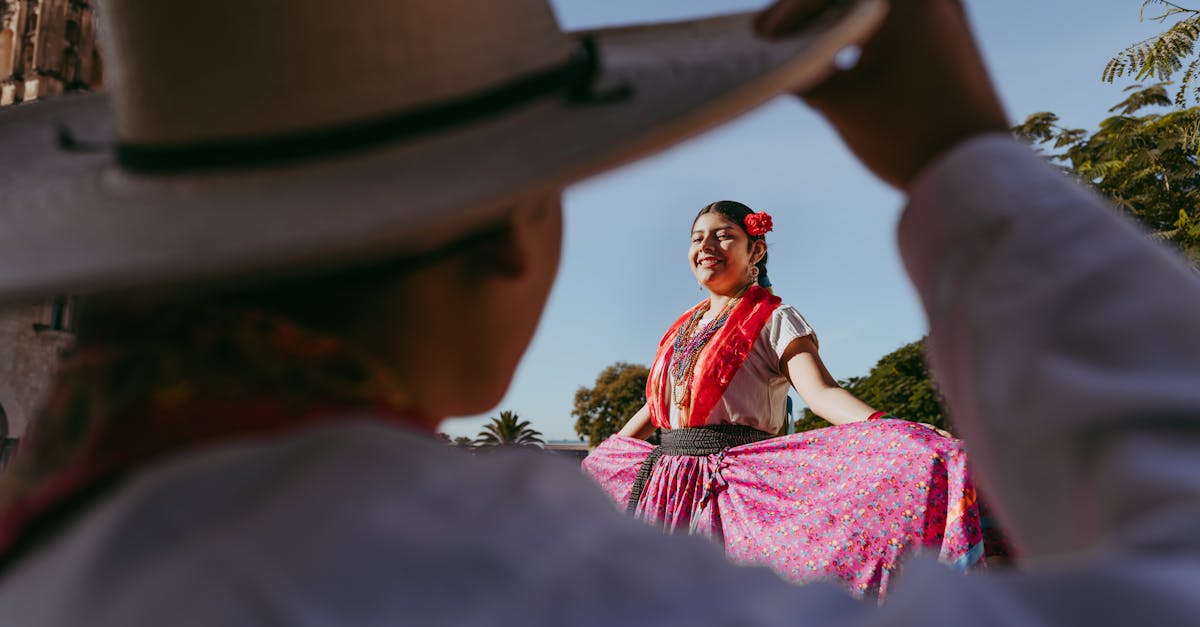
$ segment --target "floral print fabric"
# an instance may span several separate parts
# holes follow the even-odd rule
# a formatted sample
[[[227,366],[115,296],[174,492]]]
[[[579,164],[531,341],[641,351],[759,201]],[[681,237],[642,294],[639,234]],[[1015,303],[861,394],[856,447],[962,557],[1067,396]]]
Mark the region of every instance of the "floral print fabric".
[[[723,544],[729,558],[736,563],[766,565],[794,584],[829,579],[842,581],[856,596],[884,596],[905,555],[916,550],[934,551],[942,562],[965,570],[982,562],[983,550],[979,513],[962,443],[909,421],[879,420],[831,427],[729,448],[720,454],[696,457],[664,455],[658,460],[637,506],[637,516],[672,532],[692,532],[708,536]],[[615,435],[600,445],[583,463],[585,469],[623,510],[639,467],[654,446],[641,440]]]

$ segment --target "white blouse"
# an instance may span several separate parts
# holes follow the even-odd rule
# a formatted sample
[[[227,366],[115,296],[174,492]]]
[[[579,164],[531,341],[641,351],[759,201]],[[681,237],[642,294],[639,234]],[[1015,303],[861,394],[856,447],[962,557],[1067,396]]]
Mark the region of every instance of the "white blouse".
[[[774,434],[784,425],[786,418],[786,398],[790,384],[779,362],[790,343],[797,338],[812,334],[816,342],[815,332],[800,313],[792,306],[784,304],[775,309],[742,365],[735,374],[725,391],[706,419],[705,424],[740,424]],[[679,411],[674,403],[669,403],[671,428],[679,428]]]

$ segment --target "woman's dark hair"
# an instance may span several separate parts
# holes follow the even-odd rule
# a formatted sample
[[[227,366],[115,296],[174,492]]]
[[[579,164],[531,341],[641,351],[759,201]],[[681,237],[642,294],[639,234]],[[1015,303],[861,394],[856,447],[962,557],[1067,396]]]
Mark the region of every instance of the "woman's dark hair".
[[[754,210],[739,202],[727,200],[723,200],[709,204],[700,210],[693,221],[693,227],[700,217],[709,213],[716,213],[721,215],[737,225],[745,232],[745,218],[754,213]],[[768,255],[765,251],[762,258],[756,265],[758,269],[758,285],[762,287],[770,287],[771,283],[768,278],[767,269]],[[748,234],[750,247],[757,240],[766,240],[764,235],[752,235]]]

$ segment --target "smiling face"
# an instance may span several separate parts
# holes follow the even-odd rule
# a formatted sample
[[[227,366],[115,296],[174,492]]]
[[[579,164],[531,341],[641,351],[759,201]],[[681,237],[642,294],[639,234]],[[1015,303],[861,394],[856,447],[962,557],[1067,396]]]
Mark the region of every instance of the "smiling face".
[[[765,243],[760,239],[752,240],[743,228],[720,213],[713,211],[699,216],[693,225],[688,257],[694,275],[701,286],[714,294],[727,295],[735,294],[750,282],[751,268],[765,254]]]

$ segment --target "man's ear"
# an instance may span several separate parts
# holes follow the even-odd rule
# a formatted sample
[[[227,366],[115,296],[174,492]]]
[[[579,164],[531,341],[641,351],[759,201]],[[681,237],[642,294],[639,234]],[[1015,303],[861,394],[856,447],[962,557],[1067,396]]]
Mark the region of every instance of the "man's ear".
[[[529,244],[529,236],[523,232],[516,216],[509,216],[503,223],[479,235],[477,240],[465,251],[464,259],[467,276],[487,276],[512,279],[521,277],[528,271],[529,255],[526,248]]]
[[[478,235],[466,252],[464,259],[469,276],[490,276],[498,278],[516,280],[537,272],[547,250],[543,247],[561,247],[561,190],[554,190],[542,197],[532,198],[519,204],[499,223],[487,231]],[[552,233],[546,227],[551,223],[559,225],[557,230]],[[558,259],[556,255],[553,261],[557,268]]]

